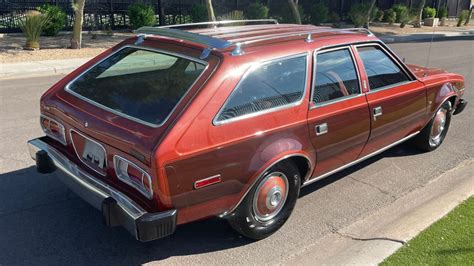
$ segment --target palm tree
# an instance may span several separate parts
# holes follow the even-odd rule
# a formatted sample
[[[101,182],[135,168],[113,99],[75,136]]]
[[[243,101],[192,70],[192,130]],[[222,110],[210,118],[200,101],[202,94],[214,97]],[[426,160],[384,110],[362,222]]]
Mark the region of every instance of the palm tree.
[[[72,3],[72,7],[74,11],[74,17],[73,34],[71,40],[70,39],[71,44],[70,48],[73,49],[81,49],[82,37],[83,14],[84,12],[85,0],[73,0]]]
[[[370,22],[371,18],[372,11],[375,6],[376,2],[376,0],[371,0],[370,6],[367,14],[367,22],[366,27],[368,30]]]
[[[471,16],[472,16],[474,8],[474,5],[472,5],[470,9],[469,13],[466,20],[464,24],[464,26],[467,26],[469,24]]]
[[[206,5],[208,16],[208,21],[216,21],[216,20],[213,8],[212,1],[213,0],[206,0]]]
[[[301,24],[301,17],[298,8],[298,0],[288,0],[288,2],[289,4],[293,15],[296,23],[299,24]]]
[[[419,10],[418,8],[416,22],[414,23],[414,27],[419,28],[421,28],[421,24],[423,9],[425,5],[426,1],[427,0],[421,0],[419,6]]]

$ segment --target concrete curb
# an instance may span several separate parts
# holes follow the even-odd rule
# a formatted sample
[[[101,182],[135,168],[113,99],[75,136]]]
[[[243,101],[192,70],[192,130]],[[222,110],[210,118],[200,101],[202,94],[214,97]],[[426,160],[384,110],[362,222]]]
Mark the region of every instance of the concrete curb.
[[[66,74],[70,72],[86,62],[91,58],[81,58],[77,59],[55,60],[35,61],[5,64],[0,64],[0,79],[18,78],[30,76]]]
[[[466,31],[450,32],[443,32],[425,33],[421,33],[405,35],[390,35],[379,33],[374,33],[376,36],[386,43],[414,42],[415,41],[427,41],[432,39],[435,40],[440,40],[458,37],[467,37],[474,36],[474,30],[464,30]]]
[[[329,235],[306,249],[282,262],[282,264],[295,265],[374,265],[380,263],[420,232],[445,215],[460,203],[474,194],[474,160],[470,159],[463,162],[455,168],[444,173],[424,186],[399,199],[389,206],[376,212],[368,217],[339,230],[332,230],[333,234]]]

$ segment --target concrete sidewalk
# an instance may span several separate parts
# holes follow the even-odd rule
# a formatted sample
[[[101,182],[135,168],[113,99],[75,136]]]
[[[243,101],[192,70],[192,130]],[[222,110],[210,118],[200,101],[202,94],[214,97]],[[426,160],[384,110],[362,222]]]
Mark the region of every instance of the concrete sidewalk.
[[[424,186],[411,192],[385,208],[378,211],[366,218],[339,230],[333,230],[333,234],[329,235],[286,260],[281,264],[292,265],[373,265],[381,262],[401,247],[420,232],[445,215],[463,201],[474,194],[474,160],[468,159],[456,167],[444,173]]]
[[[67,74],[89,60],[91,58],[81,58],[77,59],[57,60],[36,61],[16,63],[0,64],[0,79],[20,78],[23,77],[48,75]],[[417,41],[424,41],[433,39],[438,40],[454,38],[459,37],[474,36],[474,30],[458,30],[460,31],[444,32],[438,32],[433,35],[430,33],[424,33],[405,35],[398,35],[376,34],[381,40],[387,43],[393,43]]]

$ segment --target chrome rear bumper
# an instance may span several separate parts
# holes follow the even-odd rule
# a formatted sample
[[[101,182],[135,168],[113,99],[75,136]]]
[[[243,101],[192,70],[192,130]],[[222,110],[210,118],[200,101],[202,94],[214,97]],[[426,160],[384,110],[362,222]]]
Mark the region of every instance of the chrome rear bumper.
[[[150,241],[170,235],[175,231],[176,226],[177,210],[172,210],[155,213],[150,213],[146,211],[139,205],[124,194],[119,191],[82,170],[73,162],[50,145],[45,142],[43,138],[39,138],[28,141],[28,147],[31,158],[36,161],[37,172],[44,173],[56,172],[57,176],[62,182],[79,196],[97,209],[102,211],[106,226],[116,226],[120,225],[127,229],[137,240],[144,241]]]

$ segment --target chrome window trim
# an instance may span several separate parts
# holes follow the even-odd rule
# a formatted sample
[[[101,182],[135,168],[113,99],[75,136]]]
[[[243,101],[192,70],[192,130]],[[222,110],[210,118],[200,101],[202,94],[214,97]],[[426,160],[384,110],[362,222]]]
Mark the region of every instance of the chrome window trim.
[[[114,170],[118,179],[133,188],[149,199],[153,199],[153,194],[152,180],[150,174],[146,172],[143,168],[138,166],[138,165],[123,157],[118,155],[114,155],[113,158]],[[123,178],[117,171],[117,160],[121,160],[126,162],[127,163],[140,170],[147,178],[149,182],[150,186],[150,194],[147,194],[143,191],[135,184],[127,179]]]
[[[97,141],[74,129],[70,129],[69,132],[70,137],[72,145],[76,155],[82,163],[95,172],[103,176],[107,176],[106,169],[108,167],[107,158],[107,153],[105,148],[102,144]],[[74,132],[86,139],[100,146],[104,152],[105,158],[105,169],[104,174],[88,165],[82,158],[83,157],[79,155],[75,145],[74,142],[72,135],[72,132]]]
[[[360,47],[379,47],[385,55],[389,57],[400,69],[404,73],[408,80],[406,81],[396,83],[389,85],[384,86],[376,89],[372,89],[370,86],[370,81],[368,85],[369,90],[368,94],[369,93],[377,91],[384,90],[410,83],[417,80],[413,78],[413,73],[407,71],[406,66],[402,65],[401,64],[398,57],[396,59],[393,55],[393,51],[387,49],[382,45],[379,43],[364,43],[366,44],[361,44],[355,45],[356,50]],[[364,63],[361,57],[361,61],[363,65]],[[367,81],[369,79],[368,75],[367,77]],[[358,49],[357,52],[359,53]]]
[[[416,81],[417,80],[413,80],[411,81],[407,81],[396,83],[394,84],[381,87],[378,89],[374,90],[370,90],[366,93],[368,94],[372,94],[376,93],[380,91],[383,91],[397,87],[405,85],[410,84]]]
[[[154,128],[158,128],[167,122],[170,117],[175,111],[189,92],[202,77],[204,73],[205,73],[209,66],[208,62],[200,59],[184,55],[177,53],[166,51],[161,49],[142,47],[134,45],[125,45],[100,60],[79,74],[65,86],[64,90],[69,93],[80,99],[89,103],[99,108],[115,114],[122,117],[135,122]],[[123,113],[121,113],[115,110],[85,97],[75,92],[70,89],[70,85],[74,83],[78,79],[88,72],[93,68],[109,58],[114,55],[126,48],[133,48],[138,50],[142,50],[164,54],[181,58],[187,59],[196,63],[202,64],[205,66],[201,73],[181,97],[165,119],[161,123],[157,124],[150,123]]]
[[[362,91],[362,87],[359,68],[358,69],[357,61],[351,48],[351,45],[334,45],[336,46],[323,47],[319,48],[314,51],[313,58],[313,67],[314,65],[313,71],[312,84],[311,88],[310,101],[314,106],[310,106],[310,110],[340,102],[351,99],[359,97],[365,95]],[[356,72],[356,77],[358,81],[359,85],[359,93],[337,98],[335,99],[320,103],[315,103],[313,100],[316,82],[316,75],[317,55],[322,54],[328,52],[338,51],[339,50],[348,49],[350,53]]]
[[[213,117],[212,124],[215,126],[226,124],[237,121],[246,119],[252,117],[254,117],[273,112],[297,106],[301,104],[305,98],[307,90],[309,73],[308,68],[308,52],[296,54],[271,59],[266,61],[259,62],[251,66],[247,69],[242,77],[229,95],[224,103],[220,108],[217,114]],[[251,72],[265,65],[281,60],[294,59],[292,58],[305,57],[306,72],[304,85],[303,92],[301,97],[298,101],[280,106],[275,107],[255,112],[224,120],[218,121],[218,118],[222,112],[223,112],[224,108],[241,84],[247,77]]]
[[[59,122],[57,119],[54,119],[46,115],[42,114],[40,116],[40,125],[44,133],[49,137],[59,142],[64,145],[67,145],[66,134],[66,132],[64,124]],[[48,133],[45,129],[42,124],[42,118],[44,118],[54,122],[58,124],[61,128],[63,139],[59,139],[59,138],[53,135]]]

